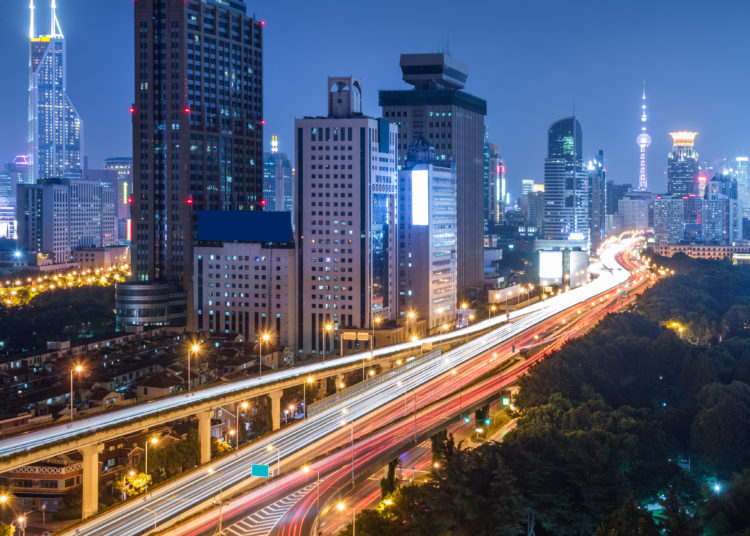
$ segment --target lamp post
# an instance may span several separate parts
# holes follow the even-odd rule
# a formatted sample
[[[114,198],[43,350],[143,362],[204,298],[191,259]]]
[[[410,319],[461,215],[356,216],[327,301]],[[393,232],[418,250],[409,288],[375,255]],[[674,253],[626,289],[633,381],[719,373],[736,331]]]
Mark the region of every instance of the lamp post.
[[[495,305],[491,305],[490,308],[490,318],[492,318],[494,311],[495,313],[496,307]]]
[[[356,508],[352,506],[352,536],[356,536]],[[339,502],[337,506],[338,510],[342,512],[345,510],[346,506],[343,502]]]
[[[215,471],[213,468],[208,468],[206,472],[210,475],[217,472],[219,476],[220,485],[219,504],[219,530],[218,532],[219,536],[223,536],[223,526],[222,528],[223,520],[223,476],[222,471]]]
[[[327,333],[331,336],[331,340],[333,343],[333,338],[332,334],[333,326],[330,322],[327,322],[324,327],[325,330],[323,340],[323,356],[325,359],[326,355],[326,343],[325,332],[329,332]]]
[[[272,445],[268,445],[267,448],[267,452],[271,452],[276,449],[277,455],[277,477],[279,473],[280,475],[280,449]]]
[[[353,418],[347,423],[346,419],[341,421],[342,426],[350,425],[350,430],[351,452],[351,474],[352,490],[355,486],[354,469],[354,433]],[[347,408],[344,408],[343,413],[347,412]]]
[[[148,469],[148,449],[149,443],[153,444],[154,446],[158,443],[158,439],[156,437],[152,437],[150,440],[146,440],[145,445],[145,473],[147,477],[149,476]],[[146,490],[147,492],[148,485],[148,481],[146,478]]]
[[[305,382],[303,382],[303,403],[304,419],[308,418],[307,417],[306,392],[306,387],[307,383],[308,383],[312,384],[314,380],[313,380],[312,376],[308,376]]]
[[[461,313],[462,318],[467,308],[468,308],[468,304],[466,302],[462,302],[461,305],[462,315]]]
[[[319,495],[320,487],[320,471],[316,469],[317,478],[316,479],[316,507],[315,534],[318,534],[319,519],[320,511],[320,493]],[[304,465],[302,469],[304,473],[310,472],[311,468],[309,465]]]
[[[236,437],[236,451],[239,447],[240,433],[240,425],[239,414],[240,406],[245,411],[249,406],[248,402],[245,401],[237,405],[236,412],[236,428],[237,432]]]
[[[371,331],[370,350],[370,354],[369,359],[372,360],[374,356],[375,337],[374,333],[375,329],[375,325],[381,322],[381,317],[374,317],[371,324]],[[363,358],[362,379],[364,382],[365,378],[365,358]]]
[[[27,523],[27,519],[25,515],[21,514],[17,519],[16,522],[18,523],[18,527],[21,529],[22,535],[23,536],[25,536],[25,531]]]
[[[412,327],[411,332],[412,338],[414,335],[414,324],[413,322],[416,316],[415,312],[412,310],[407,313],[407,332],[410,332],[409,331],[409,322],[412,322]],[[408,337],[408,333],[407,334]]]
[[[74,401],[73,380],[73,376],[74,372],[79,373],[83,371],[83,367],[79,364],[71,369],[70,374],[70,417],[71,423],[74,419],[73,412],[74,410],[73,405]]]
[[[263,348],[263,342],[267,343],[270,339],[269,333],[265,332],[260,335],[259,340],[259,352],[260,350],[259,359],[259,376],[263,375],[262,374]]]
[[[190,393],[191,389],[191,355],[196,354],[200,350],[200,346],[196,343],[189,348],[188,353],[188,390]]]

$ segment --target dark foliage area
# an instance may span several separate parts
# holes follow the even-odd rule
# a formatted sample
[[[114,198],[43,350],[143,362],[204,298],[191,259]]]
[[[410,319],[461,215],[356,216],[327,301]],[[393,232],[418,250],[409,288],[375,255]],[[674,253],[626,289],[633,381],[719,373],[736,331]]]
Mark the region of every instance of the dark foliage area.
[[[102,287],[94,286],[70,289],[63,289],[41,294],[26,305],[14,307],[0,306],[0,341],[4,341],[4,349],[9,353],[36,350],[46,348],[46,341],[75,339],[84,336],[92,336],[115,330],[115,287]]]

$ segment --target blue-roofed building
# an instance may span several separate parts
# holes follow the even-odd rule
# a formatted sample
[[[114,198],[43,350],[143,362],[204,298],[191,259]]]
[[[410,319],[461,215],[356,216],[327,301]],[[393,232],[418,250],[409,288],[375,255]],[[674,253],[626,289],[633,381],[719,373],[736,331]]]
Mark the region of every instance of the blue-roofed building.
[[[198,215],[198,241],[194,248],[193,269],[193,306],[198,330],[213,333],[236,333],[256,341],[266,333],[270,335],[268,350],[275,346],[296,351],[296,295],[295,246],[290,214],[285,212],[220,211],[201,211]]]

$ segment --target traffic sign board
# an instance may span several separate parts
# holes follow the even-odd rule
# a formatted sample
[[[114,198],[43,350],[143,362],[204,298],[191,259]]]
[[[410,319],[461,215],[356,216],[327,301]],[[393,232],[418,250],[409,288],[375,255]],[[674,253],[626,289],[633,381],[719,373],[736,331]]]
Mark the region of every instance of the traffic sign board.
[[[251,476],[256,477],[269,478],[270,473],[269,470],[269,465],[255,464],[251,464]]]

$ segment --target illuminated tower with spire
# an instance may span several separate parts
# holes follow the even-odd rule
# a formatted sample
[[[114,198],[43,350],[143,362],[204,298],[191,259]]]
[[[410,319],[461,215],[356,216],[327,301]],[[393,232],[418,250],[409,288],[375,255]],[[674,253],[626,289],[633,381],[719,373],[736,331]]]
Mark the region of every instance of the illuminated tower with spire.
[[[35,11],[34,0],[30,0],[30,17],[29,38],[30,42],[29,87],[29,121],[28,144],[31,157],[30,168],[30,181],[34,183],[43,178],[80,178],[82,165],[82,124],[81,119],[67,92],[65,40],[56,13],[56,0],[51,0],[50,33],[46,35],[36,35],[35,26]]]
[[[647,128],[647,114],[645,86],[645,81],[643,84],[642,100],[641,131],[637,138],[637,143],[640,148],[640,159],[639,178],[638,189],[641,191],[648,191],[647,165],[647,149],[651,143],[651,136],[646,132]]]

